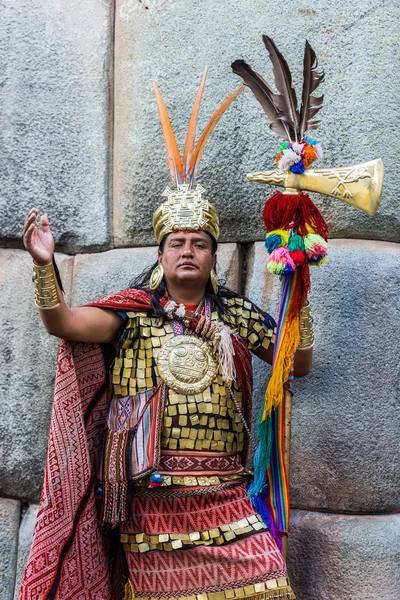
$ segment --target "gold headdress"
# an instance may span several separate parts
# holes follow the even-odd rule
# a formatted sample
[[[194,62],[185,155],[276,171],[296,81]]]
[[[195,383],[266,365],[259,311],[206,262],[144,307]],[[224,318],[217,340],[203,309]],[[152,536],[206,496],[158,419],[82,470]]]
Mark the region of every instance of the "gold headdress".
[[[217,240],[219,236],[219,218],[214,206],[203,197],[205,190],[201,185],[195,185],[195,178],[198,164],[208,139],[223,114],[230,105],[243,90],[243,85],[227,98],[213,114],[195,145],[197,119],[207,74],[207,68],[204,73],[196,95],[189,123],[183,154],[181,157],[166,107],[156,83],[153,84],[167,152],[167,162],[170,168],[171,180],[176,188],[167,187],[162,195],[168,197],[155,212],[153,218],[153,227],[158,244],[169,232],[183,230],[197,230],[201,229],[208,232]]]

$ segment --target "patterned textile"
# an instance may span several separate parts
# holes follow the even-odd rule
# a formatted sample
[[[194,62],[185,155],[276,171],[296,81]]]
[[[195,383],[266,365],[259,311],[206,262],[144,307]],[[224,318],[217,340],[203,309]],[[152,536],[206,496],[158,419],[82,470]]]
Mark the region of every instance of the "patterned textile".
[[[114,524],[127,518],[127,503],[128,489],[132,481],[153,472],[158,466],[161,448],[160,444],[162,421],[166,397],[166,386],[161,384],[156,388],[140,393],[133,397],[118,399],[117,410],[112,410],[116,400],[111,401],[111,407],[107,421],[108,426],[104,449],[104,455],[100,472],[103,494],[103,510],[101,518],[102,524],[107,523]]]
[[[174,475],[184,474],[187,472],[195,472],[198,474],[213,474],[226,475],[244,471],[243,470],[240,454],[207,453],[203,454],[186,452],[170,451],[164,450],[160,460],[159,468],[160,472],[174,471]]]
[[[63,341],[60,347],[45,476],[30,556],[26,567],[19,600],[74,600],[81,598],[108,600],[111,596],[106,548],[99,526],[93,491],[92,470],[101,450],[105,422],[108,406],[106,395],[106,374],[102,352],[98,346],[86,344],[71,344]]]
[[[200,594],[227,593],[240,590],[241,597],[257,596],[257,589],[265,589],[279,581],[283,584],[279,589],[282,598],[295,598],[288,582],[285,562],[272,537],[256,514],[247,496],[246,485],[238,483],[225,490],[214,491],[210,487],[208,495],[186,496],[178,491],[168,499],[158,495],[160,490],[148,490],[147,497],[133,498],[132,522],[121,525],[121,540],[124,544],[131,581],[136,598],[168,598],[195,597]],[[151,549],[151,542],[163,541],[163,550]],[[137,543],[128,543],[133,536]],[[264,598],[273,598],[265,593]],[[255,588],[263,584],[263,588]]]
[[[60,344],[44,482],[31,549],[20,591],[19,600],[112,600],[108,563],[107,545],[101,533],[94,496],[94,478],[102,449],[104,429],[109,405],[106,392],[107,384],[107,375],[102,352],[98,345],[64,342]],[[149,310],[150,306],[148,298],[131,290],[130,294],[107,297],[107,305],[115,309]]]

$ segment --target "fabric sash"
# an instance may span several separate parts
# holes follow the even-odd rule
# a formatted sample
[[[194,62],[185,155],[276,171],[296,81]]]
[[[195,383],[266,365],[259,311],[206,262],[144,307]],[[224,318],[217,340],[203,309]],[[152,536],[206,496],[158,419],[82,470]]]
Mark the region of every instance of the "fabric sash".
[[[100,598],[104,600],[113,600],[109,567],[107,541],[101,530],[94,495],[94,484],[100,457],[103,451],[104,429],[109,407],[107,395],[107,370],[101,347],[95,344],[62,342],[60,343],[43,487],[33,537],[31,549],[20,590],[19,600],[75,600],[79,598]],[[150,311],[151,307],[148,294],[135,290],[128,290],[100,300],[92,305],[117,310]]]

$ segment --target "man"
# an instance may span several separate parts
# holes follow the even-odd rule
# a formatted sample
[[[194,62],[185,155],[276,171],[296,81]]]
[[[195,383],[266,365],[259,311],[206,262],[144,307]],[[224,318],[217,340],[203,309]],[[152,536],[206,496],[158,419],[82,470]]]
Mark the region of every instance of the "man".
[[[274,321],[250,301],[220,286],[215,271],[219,221],[215,208],[202,197],[203,187],[190,185],[182,176],[175,191],[167,190],[167,199],[154,215],[154,231],[159,244],[157,264],[133,288],[84,307],[67,308],[53,266],[54,243],[47,217],[43,215],[37,228],[38,209],[32,209],[24,226],[24,244],[34,260],[36,301],[44,324],[49,333],[79,345],[62,345],[58,373],[60,378],[75,368],[76,382],[68,397],[81,396],[86,409],[76,415],[80,430],[71,429],[75,443],[87,436],[85,461],[95,463],[102,428],[98,424],[96,434],[90,427],[101,420],[91,411],[105,391],[101,386],[87,394],[79,366],[94,349],[86,344],[114,344],[115,351],[108,382],[109,402],[103,401],[102,414],[107,410],[106,431],[96,485],[101,524],[120,536],[116,548],[99,549],[104,543],[93,524],[93,507],[89,506],[94,484],[90,475],[81,483],[82,476],[67,468],[69,480],[65,485],[61,468],[52,476],[50,444],[46,479],[31,553],[20,598],[77,598],[71,578],[79,579],[81,598],[197,598],[215,600],[234,598],[294,598],[276,531],[273,535],[248,499],[245,466],[249,436],[252,384],[250,350],[267,363],[273,361]],[[68,517],[62,542],[53,548],[48,577],[37,584],[38,546],[42,545],[43,565],[51,554],[40,534],[50,526],[43,516],[58,501],[57,519]],[[294,361],[296,377],[307,374],[311,369],[312,347],[298,349]],[[70,419],[59,416],[71,408],[67,401],[55,402],[52,431],[63,422],[69,427]],[[83,490],[74,494],[69,515],[60,497],[79,487]],[[37,597],[30,593],[32,582],[42,590]],[[108,578],[110,559],[112,563],[113,592]]]

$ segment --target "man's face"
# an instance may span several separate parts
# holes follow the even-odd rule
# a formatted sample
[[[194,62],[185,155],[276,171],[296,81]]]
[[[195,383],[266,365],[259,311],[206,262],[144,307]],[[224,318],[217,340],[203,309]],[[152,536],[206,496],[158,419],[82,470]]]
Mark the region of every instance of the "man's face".
[[[212,269],[215,265],[216,260],[216,256],[212,254],[212,241],[210,237],[207,233],[201,231],[189,232],[179,232],[168,234],[164,243],[163,252],[159,251],[159,263],[163,265],[167,287],[169,282],[182,285],[193,284],[196,286],[203,285],[205,286],[208,280]]]

